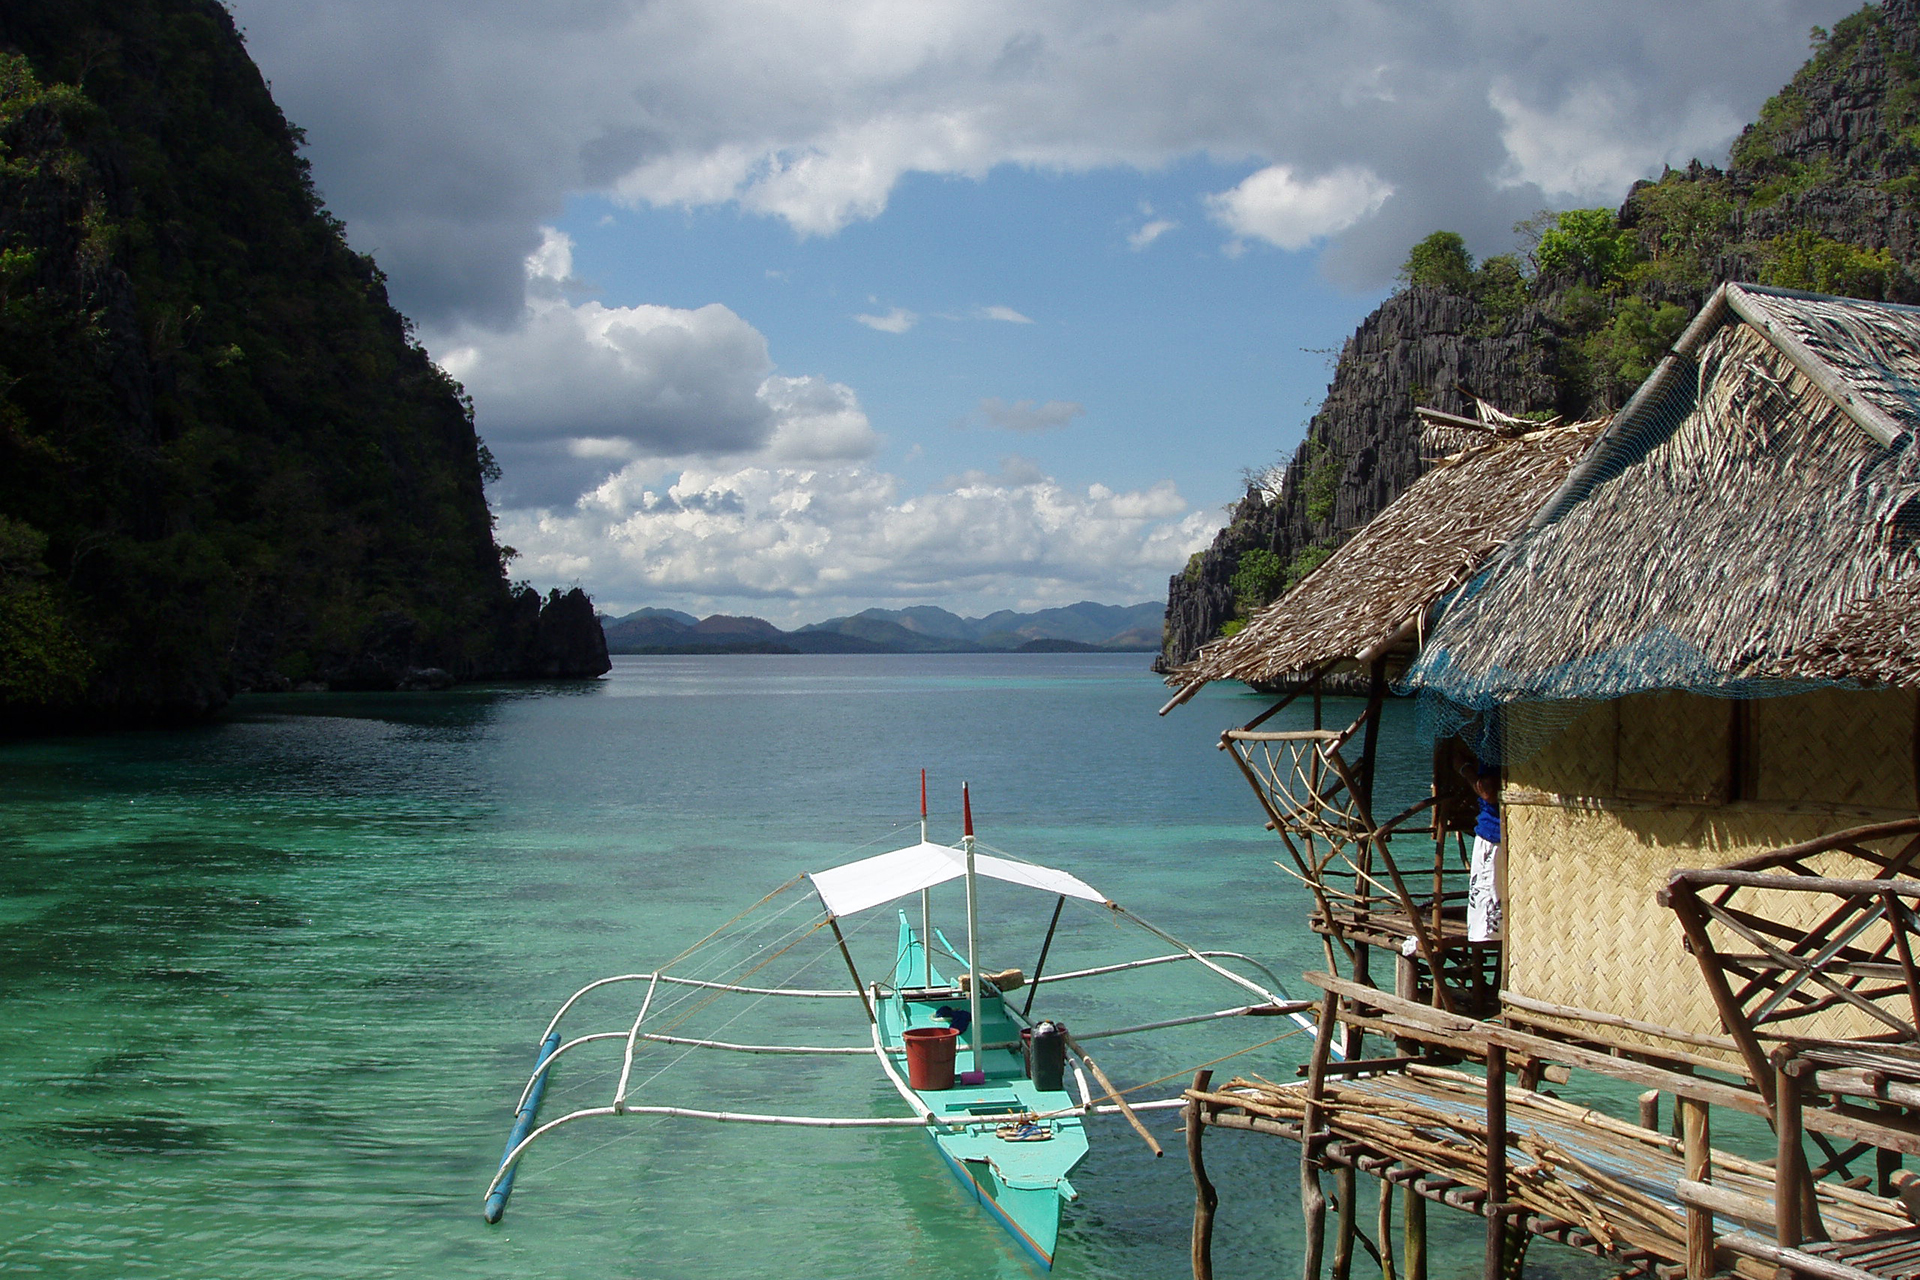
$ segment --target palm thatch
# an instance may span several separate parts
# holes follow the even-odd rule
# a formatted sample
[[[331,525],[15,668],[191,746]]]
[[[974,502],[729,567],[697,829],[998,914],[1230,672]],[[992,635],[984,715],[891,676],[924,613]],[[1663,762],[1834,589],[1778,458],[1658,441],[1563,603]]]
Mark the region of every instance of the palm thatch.
[[[1443,459],[1288,593],[1264,609],[1240,633],[1212,643],[1167,678],[1186,695],[1210,680],[1228,679],[1274,684],[1325,666],[1381,656],[1415,629],[1427,606],[1473,574],[1495,550],[1516,534],[1592,445],[1604,423],[1536,426],[1482,409],[1490,427],[1430,414],[1423,445],[1460,450]]]
[[[1784,677],[1891,687],[1920,688],[1920,575],[1899,579],[1877,595],[1840,612],[1826,631],[1816,635],[1776,665],[1772,674]]]
[[[1663,687],[1734,693],[1780,691],[1777,681],[1917,682],[1920,636],[1899,611],[1920,571],[1914,548],[1920,488],[1912,431],[1920,425],[1920,309],[1728,285],[1556,496],[1446,609],[1406,681],[1468,707],[1483,708],[1518,699],[1596,699]]]

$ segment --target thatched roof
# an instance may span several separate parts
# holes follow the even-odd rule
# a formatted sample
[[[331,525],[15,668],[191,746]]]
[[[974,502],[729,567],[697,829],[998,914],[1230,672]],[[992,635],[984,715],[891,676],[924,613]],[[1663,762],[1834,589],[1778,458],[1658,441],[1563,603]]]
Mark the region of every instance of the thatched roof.
[[[1193,661],[1174,670],[1167,679],[1187,696],[1208,681],[1222,678],[1269,684],[1308,673],[1331,662],[1337,668],[1411,647],[1412,633],[1429,604],[1459,585],[1520,529],[1562,482],[1599,433],[1602,422],[1534,427],[1482,411],[1499,425],[1479,428],[1433,414],[1423,443],[1461,450],[1439,462],[1288,593],[1261,611],[1236,635],[1207,644]]]
[[[1897,603],[1920,577],[1914,546],[1920,494],[1913,430],[1920,425],[1920,309],[1729,285],[1719,292],[1556,497],[1444,610],[1406,682],[1479,709],[1518,699],[1610,698],[1644,689],[1687,688],[1734,693],[1780,691],[1779,681],[1920,682],[1920,641]]]

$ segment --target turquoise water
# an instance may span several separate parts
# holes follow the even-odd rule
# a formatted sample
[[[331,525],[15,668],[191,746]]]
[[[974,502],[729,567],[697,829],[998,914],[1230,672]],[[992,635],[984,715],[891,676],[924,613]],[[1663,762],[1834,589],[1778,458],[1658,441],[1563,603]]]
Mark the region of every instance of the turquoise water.
[[[1135,655],[621,658],[603,682],[416,695],[297,695],[243,698],[218,726],[0,746],[0,1225],[0,1272],[62,1277],[1027,1276],[1032,1271],[955,1189],[920,1135],[871,1131],[804,1132],[626,1119],[556,1133],[527,1163],[503,1224],[485,1227],[479,1211],[540,1031],[561,999],[593,977],[651,967],[790,876],[910,839],[918,767],[932,775],[935,839],[957,836],[958,781],[970,780],[985,842],[1068,870],[1188,942],[1252,952],[1289,980],[1320,960],[1304,930],[1305,898],[1272,864],[1280,851],[1216,735],[1264,705],[1245,693],[1214,688],[1163,720],[1152,714],[1168,693]],[[1168,1156],[1156,1161],[1120,1121],[1099,1122],[1064,1225],[1058,1276],[1182,1276],[1193,1197],[1175,1116],[1150,1121]],[[702,1057],[660,1077],[653,1100],[748,1110],[890,1116],[898,1101],[864,1061]],[[1222,1278],[1298,1273],[1297,1155],[1286,1143],[1220,1134],[1208,1150],[1224,1198],[1215,1254]],[[1239,1020],[1101,1052],[1123,1085],[1166,1076],[1286,1029],[1269,1020]],[[1241,1002],[1166,968],[1068,1004],[1077,1027]],[[1098,914],[1069,915],[1050,967],[1139,948]],[[1405,707],[1389,706],[1383,784],[1404,796],[1423,784]],[[542,1117],[611,1100],[606,1063],[559,1071]],[[1478,1222],[1439,1214],[1436,1243],[1459,1242],[1435,1275],[1477,1274]],[[1286,1077],[1304,1049],[1296,1036],[1221,1066]],[[1050,900],[993,962],[1028,965]],[[843,1044],[865,1040],[858,1007],[834,1002]],[[865,964],[892,920],[854,939]],[[1035,905],[988,895],[996,921]],[[831,1044],[832,1018],[788,1038]],[[958,899],[935,908],[957,942]]]

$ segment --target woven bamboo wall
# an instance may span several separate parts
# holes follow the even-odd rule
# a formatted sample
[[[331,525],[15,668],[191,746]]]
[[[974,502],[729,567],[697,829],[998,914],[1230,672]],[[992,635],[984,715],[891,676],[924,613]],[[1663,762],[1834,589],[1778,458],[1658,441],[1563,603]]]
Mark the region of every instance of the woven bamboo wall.
[[[1760,801],[1811,801],[1912,811],[1916,805],[1915,746],[1915,694],[1910,691],[1872,691],[1825,690],[1800,696],[1749,701],[1754,797]]]
[[[1637,697],[1589,707],[1538,755],[1509,769],[1504,833],[1507,847],[1506,987],[1530,996],[1709,1034],[1722,1030],[1696,963],[1684,950],[1677,919],[1654,898],[1673,868],[1716,866],[1869,820],[1880,810],[1915,811],[1915,695],[1911,692],[1826,691],[1803,696],[1747,702],[1738,716],[1728,701],[1676,693]],[[1767,895],[1752,904],[1777,919],[1809,924],[1831,904],[1807,895]],[[1809,1033],[1859,1034],[1850,1016],[1838,1015]],[[1693,798],[1744,790],[1754,797],[1730,803],[1703,803]],[[1858,875],[1857,866],[1839,854],[1823,872]]]
[[[1684,949],[1677,918],[1654,898],[1673,868],[1720,864],[1819,835],[1834,825],[1825,815],[1764,814],[1696,809],[1586,810],[1555,805],[1509,805],[1505,813],[1508,867],[1505,925],[1507,988],[1541,999],[1623,1015],[1691,1031],[1718,1034],[1722,1028],[1695,961]]]

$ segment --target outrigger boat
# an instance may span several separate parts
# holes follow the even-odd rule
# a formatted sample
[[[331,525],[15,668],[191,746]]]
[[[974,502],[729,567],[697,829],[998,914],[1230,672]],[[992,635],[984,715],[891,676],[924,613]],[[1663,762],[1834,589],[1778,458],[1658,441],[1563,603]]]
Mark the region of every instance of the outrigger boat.
[[[1129,1121],[1157,1157],[1162,1151],[1137,1113],[1184,1106],[1179,1096],[1131,1103],[1085,1050],[1084,1042],[1250,1015],[1281,1015],[1309,1030],[1308,1003],[1289,1000],[1270,970],[1241,953],[1196,950],[1139,919],[1072,874],[976,849],[969,798],[963,787],[964,834],[959,848],[928,840],[923,770],[919,843],[796,878],[658,970],[603,978],[580,989],[562,1005],[544,1031],[502,1160],[486,1191],[485,1221],[500,1221],[522,1160],[533,1143],[558,1129],[592,1117],[643,1116],[819,1128],[922,1129],[962,1188],[1043,1268],[1052,1267],[1063,1204],[1078,1197],[1069,1177],[1088,1153],[1085,1119],[1118,1114]],[[845,1055],[872,1058],[905,1105],[908,1115],[831,1117],[723,1111],[638,1101],[634,1096],[636,1064],[647,1051],[668,1048],[755,1054]],[[1106,1031],[1070,1034],[1062,1024],[1031,1017],[1038,987],[1179,962],[1197,963],[1258,1001]],[[812,1046],[740,1043],[686,1034],[688,1017],[727,997],[860,1000],[868,1027],[868,1045]],[[983,972],[978,961],[978,884],[982,878],[1034,889],[1057,899],[1031,978],[1017,971]],[[1167,954],[1068,972],[1045,972],[1063,910],[1069,901],[1085,902],[1128,921],[1176,949]],[[613,1100],[536,1126],[539,1106],[556,1062],[582,1045],[624,1041],[624,1054]],[[918,896],[920,928],[901,909],[893,960],[883,980],[863,980],[840,922],[859,913]],[[766,985],[762,973],[825,927],[853,983],[842,989]],[[589,994],[644,984],[644,995],[629,1027],[562,1038],[561,1024]],[[967,951],[961,958],[932,923],[929,891],[957,879],[966,885]],[[785,919],[797,903],[775,907],[804,881],[820,911],[809,928]],[[718,947],[740,968],[728,981],[704,975],[690,961]],[[966,967],[956,982],[943,976],[932,955],[936,946]],[[1264,982],[1234,971],[1223,960],[1252,969]],[[772,923],[748,923],[772,909]]]

